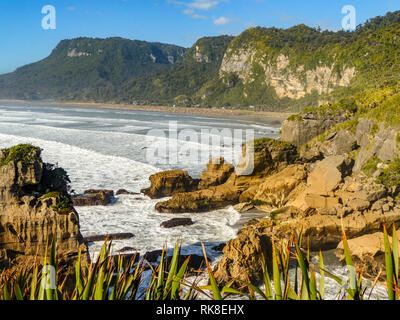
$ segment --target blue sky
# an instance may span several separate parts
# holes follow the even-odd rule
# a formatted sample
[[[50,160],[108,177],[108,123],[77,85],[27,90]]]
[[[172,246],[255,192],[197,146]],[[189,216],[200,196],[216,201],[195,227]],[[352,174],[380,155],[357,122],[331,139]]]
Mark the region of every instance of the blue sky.
[[[319,26],[323,29],[337,30],[341,28],[341,21],[343,17],[341,10],[344,5],[352,5],[356,8],[357,24],[362,23],[367,19],[391,11],[400,10],[400,0],[282,0],[118,0],[0,0],[0,27],[2,40],[0,50],[0,73],[12,72],[16,67],[45,58],[60,40],[83,36],[94,37],[102,37],[118,36],[127,38],[168,43],[189,47],[200,37],[226,34],[237,35],[251,26],[278,27],[285,28],[302,23],[315,27]],[[42,20],[45,15],[41,12],[44,5],[52,5],[56,10],[56,30],[42,30]]]

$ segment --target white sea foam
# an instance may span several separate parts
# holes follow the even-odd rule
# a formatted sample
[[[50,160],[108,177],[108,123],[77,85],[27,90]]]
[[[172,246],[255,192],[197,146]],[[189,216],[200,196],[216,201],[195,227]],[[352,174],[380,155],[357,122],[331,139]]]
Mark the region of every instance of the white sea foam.
[[[236,230],[232,227],[239,218],[239,214],[231,208],[220,210],[214,212],[193,214],[182,214],[181,217],[191,217],[195,223],[193,226],[170,229],[164,229],[160,227],[161,223],[171,218],[167,215],[157,213],[154,208],[156,201],[143,196],[128,196],[122,195],[114,205],[94,207],[77,207],[80,217],[81,229],[83,236],[112,233],[129,232],[136,236],[132,239],[114,242],[114,251],[127,246],[138,249],[141,253],[162,248],[164,241],[168,242],[172,247],[177,238],[181,237],[183,241],[183,253],[201,253],[200,242],[206,242],[209,248],[236,236]],[[122,188],[137,192],[141,189],[148,186],[148,176],[160,170],[155,167],[122,157],[110,156],[57,142],[39,139],[0,134],[0,147],[2,148],[21,143],[30,143],[43,148],[43,159],[47,162],[56,163],[67,170],[70,176],[72,188],[78,192],[91,188],[103,188],[116,190]],[[96,254],[102,244],[101,243],[91,246],[91,253]],[[214,252],[210,251],[211,257]]]

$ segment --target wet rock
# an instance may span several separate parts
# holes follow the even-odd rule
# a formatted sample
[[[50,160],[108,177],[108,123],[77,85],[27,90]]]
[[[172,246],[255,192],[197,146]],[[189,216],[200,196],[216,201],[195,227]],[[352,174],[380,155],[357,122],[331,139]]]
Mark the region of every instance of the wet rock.
[[[179,170],[171,170],[157,173],[149,177],[151,183],[150,187],[146,189],[142,189],[141,192],[146,195],[153,199],[157,199],[171,196],[178,193],[184,192],[188,192],[196,190],[198,185],[199,180],[194,180],[189,176],[187,171]]]
[[[131,192],[124,189],[119,189],[116,193],[116,195],[138,195],[141,193]]]
[[[161,224],[160,226],[164,228],[172,228],[180,226],[186,226],[193,225],[193,223],[192,219],[188,218],[175,218],[170,220],[169,220],[162,223]]]
[[[204,257],[196,255],[181,255],[181,260],[182,262],[189,258],[190,258],[188,265],[189,270],[190,269],[194,269],[198,270],[206,266],[205,262]],[[154,250],[156,251],[147,252],[143,257],[144,260],[150,263],[157,263],[159,259],[160,259],[162,254],[162,250]],[[167,260],[168,265],[170,265],[172,258],[172,256],[168,255]],[[170,251],[172,252],[172,249],[168,251],[170,254]]]
[[[92,190],[88,190],[84,191],[84,194],[80,195],[72,196],[73,205],[76,206],[105,206],[112,203],[114,199],[114,194],[113,190],[98,190],[90,189]]]
[[[212,250],[219,252],[222,252],[226,245],[226,243],[222,243],[217,246],[212,247]]]
[[[162,253],[162,250],[153,250],[155,251],[146,252],[143,257],[143,259],[151,263],[153,263],[157,262],[159,257],[161,257]]]
[[[108,258],[111,259],[114,266],[115,267],[117,267],[119,262],[119,259],[122,258],[125,263],[135,263],[139,262],[140,258],[140,256],[138,253],[135,253],[131,254],[123,254],[113,255]]]
[[[124,247],[119,250],[117,251],[120,252],[132,252],[130,251],[136,252],[137,250],[136,248],[130,247]]]
[[[96,242],[105,241],[107,238],[109,241],[114,240],[122,240],[129,239],[134,237],[134,234],[130,233],[115,233],[117,234],[98,235],[86,237],[84,239],[85,242]]]
[[[246,212],[250,210],[255,208],[255,206],[250,202],[243,202],[245,203],[240,203],[232,207],[240,213]]]

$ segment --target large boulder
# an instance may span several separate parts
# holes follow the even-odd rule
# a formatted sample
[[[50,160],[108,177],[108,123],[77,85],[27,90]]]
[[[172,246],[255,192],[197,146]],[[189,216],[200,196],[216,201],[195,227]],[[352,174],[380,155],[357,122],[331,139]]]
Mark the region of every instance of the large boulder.
[[[198,185],[198,180],[192,179],[189,175],[187,171],[179,170],[168,170],[170,171],[159,172],[149,177],[151,184],[150,188],[142,189],[141,192],[146,195],[153,199],[156,199],[173,196],[175,194],[183,192],[190,192],[196,190]]]
[[[21,145],[8,149],[2,150],[0,154],[0,249],[1,253],[0,268],[12,268],[24,263],[31,263],[37,258],[40,263],[45,254],[47,244],[56,237],[58,263],[64,273],[71,271],[81,249],[82,251],[82,262],[85,263],[89,260],[87,247],[80,232],[79,217],[73,206],[69,196],[66,192],[68,179],[64,170],[48,164],[44,164],[40,156],[41,150],[30,145]]]
[[[215,278],[220,283],[228,283],[239,280],[255,283],[261,281],[262,277],[262,265],[261,260],[264,256],[268,264],[271,260],[272,244],[269,237],[262,232],[262,231],[255,228],[243,228],[235,239],[229,241],[223,249],[223,258],[217,264],[215,268]],[[269,264],[269,270],[271,270],[271,266]],[[240,283],[235,284],[240,285]]]
[[[337,188],[342,181],[344,177],[348,176],[351,172],[353,161],[345,156],[341,155],[336,156],[332,156],[328,157],[321,161],[317,163],[313,171],[309,174],[307,182],[310,186],[309,191],[310,194],[324,195],[328,195]]]

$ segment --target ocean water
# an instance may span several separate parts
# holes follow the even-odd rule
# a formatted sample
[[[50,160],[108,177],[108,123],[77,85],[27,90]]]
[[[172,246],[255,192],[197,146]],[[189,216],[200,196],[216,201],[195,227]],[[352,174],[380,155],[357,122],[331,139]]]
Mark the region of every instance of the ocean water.
[[[148,176],[160,171],[171,169],[186,169],[192,177],[199,177],[210,156],[224,155],[228,162],[234,162],[241,145],[246,139],[245,130],[253,130],[255,137],[278,137],[280,124],[273,121],[251,121],[200,116],[174,115],[157,112],[133,111],[90,108],[80,108],[33,106],[27,105],[15,106],[0,105],[0,149],[22,143],[30,143],[43,149],[42,157],[45,162],[57,164],[67,170],[71,180],[71,187],[78,194],[87,189],[125,189],[135,192],[149,186]],[[195,225],[170,229],[160,228],[161,223],[176,216],[157,213],[153,207],[159,200],[152,200],[142,195],[133,196],[121,195],[114,204],[108,206],[88,207],[76,207],[80,217],[81,233],[85,236],[113,233],[131,232],[136,236],[131,239],[112,242],[114,254],[123,247],[133,247],[142,254],[148,251],[161,249],[166,242],[170,249],[178,238],[182,239],[182,254],[202,254],[201,243],[205,244],[207,254],[214,262],[221,258],[221,253],[214,251],[212,247],[235,237],[242,217],[231,207],[210,212],[193,214],[180,214],[179,217],[191,217]],[[328,254],[328,270],[344,278],[348,271],[335,260],[333,253]],[[328,279],[326,284],[327,298],[335,298],[339,288],[334,281]],[[149,149],[155,146],[160,147],[160,164],[149,161]],[[98,253],[102,243],[90,244],[90,254],[95,258]],[[167,155],[163,151],[172,142],[177,142],[178,149]],[[178,135],[186,130],[196,133],[197,141],[187,139],[188,134]],[[372,297],[385,297],[384,289],[378,286]],[[212,139],[220,137],[222,142],[220,147],[213,146]],[[229,140],[229,132],[244,133]],[[192,157],[186,157],[187,153],[198,155],[195,162]],[[179,158],[179,162],[170,160]]]
[[[30,143],[43,149],[42,156],[45,162],[54,163],[67,170],[71,180],[71,187],[77,193],[81,193],[85,190],[102,188],[116,191],[123,188],[135,192],[149,186],[149,176],[159,171],[178,168],[187,170],[194,177],[199,177],[209,159],[207,155],[217,155],[225,149],[231,151],[232,147],[223,142],[221,149],[210,145],[217,129],[223,137],[222,129],[231,131],[253,129],[255,136],[278,137],[279,123],[260,123],[248,121],[205,117],[199,116],[174,115],[156,112],[60,107],[27,106],[0,106],[0,149],[21,143]],[[114,241],[113,250],[116,251],[124,247],[133,247],[143,254],[148,251],[161,249],[166,240],[169,247],[173,246],[177,238],[181,237],[183,242],[183,253],[201,254],[201,242],[205,243],[211,258],[215,258],[218,254],[211,247],[235,237],[237,230],[234,226],[241,216],[232,207],[211,212],[195,214],[183,214],[178,217],[191,217],[194,222],[193,226],[168,229],[161,228],[160,224],[174,216],[156,213],[154,206],[159,200],[152,200],[142,195],[134,196],[121,195],[115,204],[107,206],[77,208],[80,218],[81,231],[84,236],[112,233],[130,232],[136,236],[128,240]],[[149,163],[147,153],[150,145],[164,144],[176,139],[168,137],[189,129],[196,133],[199,141],[178,140],[179,149],[198,151],[198,161],[187,159],[178,152],[174,154],[179,162],[168,161],[159,163]],[[98,253],[101,242],[90,246],[91,255]],[[243,130],[243,139],[236,137],[231,143],[240,145],[246,137]],[[165,136],[159,136],[155,130],[164,132]]]

